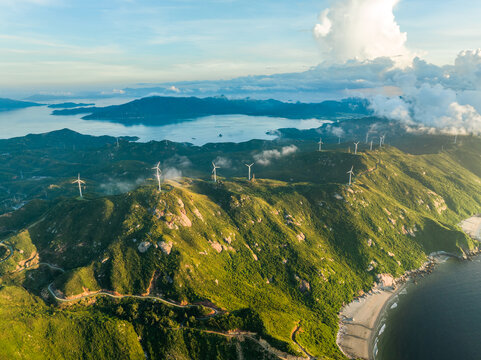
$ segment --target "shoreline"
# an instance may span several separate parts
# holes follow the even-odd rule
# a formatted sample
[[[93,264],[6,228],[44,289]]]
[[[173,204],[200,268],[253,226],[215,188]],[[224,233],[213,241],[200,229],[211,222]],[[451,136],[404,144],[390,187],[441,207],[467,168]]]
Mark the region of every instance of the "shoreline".
[[[383,314],[392,301],[406,286],[409,281],[419,276],[424,276],[432,271],[436,262],[436,258],[430,256],[428,261],[423,264],[419,269],[408,271],[400,277],[395,279],[392,276],[385,274],[379,276],[380,278],[373,288],[367,293],[354,299],[352,302],[344,306],[339,313],[339,329],[336,342],[343,354],[352,359],[362,359],[369,360],[373,359],[373,355],[375,344],[375,340],[378,334],[379,327]]]
[[[395,279],[391,276],[386,274],[378,274],[378,281],[369,292],[356,298],[350,303],[342,307],[339,313],[339,327],[336,342],[342,353],[350,359],[374,360],[377,345],[376,340],[382,331],[381,324],[383,316],[396,298],[406,287],[411,282],[415,282],[417,277],[423,277],[433,271],[435,265],[449,257],[455,257],[461,259],[465,259],[478,254],[481,249],[477,251],[460,256],[441,251],[428,255],[428,260],[420,268],[406,272],[400,277]],[[459,226],[470,236],[476,240],[481,241],[481,216],[474,216],[461,222]]]
[[[375,321],[375,325],[369,339],[368,344],[368,359],[374,359],[377,354],[377,339],[379,335],[380,325],[383,319],[383,314],[385,314],[389,307],[390,309],[394,305],[393,303],[397,296],[408,286],[408,282],[402,284],[393,292],[391,296],[383,305]]]

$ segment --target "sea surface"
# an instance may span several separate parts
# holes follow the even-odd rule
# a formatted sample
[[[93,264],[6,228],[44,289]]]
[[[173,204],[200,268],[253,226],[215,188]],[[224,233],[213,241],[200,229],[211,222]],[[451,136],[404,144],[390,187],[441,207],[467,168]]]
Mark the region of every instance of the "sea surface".
[[[149,126],[139,125],[129,126],[107,121],[81,120],[84,115],[64,116],[55,116],[51,115],[52,110],[46,106],[4,112],[0,112],[0,139],[24,136],[31,133],[42,133],[67,128],[83,134],[96,135],[127,136],[138,136],[141,142],[146,142],[152,140],[169,140],[177,142],[189,142],[199,146],[211,142],[241,142],[253,139],[273,139],[277,136],[268,133],[281,128],[288,128],[307,129],[316,128],[328,121],[315,119],[295,120],[271,117],[236,115],[209,116],[195,119],[186,122],[161,126]],[[93,100],[99,106],[103,106],[127,102],[123,100],[100,103]],[[79,99],[74,102],[91,102],[91,100]]]
[[[418,285],[412,284],[408,285],[405,290],[388,304],[388,309],[378,328],[379,333],[377,346],[378,350],[375,360],[481,360],[481,257],[477,257],[470,261],[464,261],[451,258],[444,263],[440,264],[432,274],[418,281]]]

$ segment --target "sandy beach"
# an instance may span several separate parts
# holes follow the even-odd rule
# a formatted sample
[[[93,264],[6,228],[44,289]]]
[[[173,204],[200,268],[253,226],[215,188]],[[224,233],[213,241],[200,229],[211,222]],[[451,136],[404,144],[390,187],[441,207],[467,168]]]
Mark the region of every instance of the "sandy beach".
[[[343,308],[340,314],[340,330],[338,334],[338,344],[341,349],[348,357],[352,358],[369,359],[370,355],[370,347],[376,331],[378,319],[390,299],[398,292],[400,288],[396,290],[393,288],[389,290],[375,289],[368,294],[360,298],[355,300]]]
[[[370,360],[372,356],[372,346],[378,329],[380,316],[393,297],[402,290],[403,285],[390,287],[383,287],[378,285],[367,294],[355,300],[343,308],[339,314],[340,322],[340,329],[338,334],[337,343],[340,348],[347,357]],[[481,216],[474,216],[461,222],[459,225],[468,235],[477,240],[481,240]],[[405,281],[410,276],[409,272],[404,278]],[[423,271],[426,267],[426,263],[419,271]]]
[[[481,216],[474,216],[470,218],[465,220],[460,223],[460,227],[464,230],[463,231],[473,238],[477,240],[481,240]]]

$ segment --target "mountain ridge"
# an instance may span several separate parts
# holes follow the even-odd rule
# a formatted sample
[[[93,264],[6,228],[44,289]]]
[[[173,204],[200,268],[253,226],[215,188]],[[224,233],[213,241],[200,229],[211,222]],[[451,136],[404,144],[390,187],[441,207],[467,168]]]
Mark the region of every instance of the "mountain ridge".
[[[82,118],[88,120],[105,120],[129,124],[165,124],[212,115],[228,115],[235,114],[253,116],[264,116],[281,117],[293,119],[320,118],[344,115],[365,115],[370,114],[367,101],[359,99],[348,99],[340,101],[325,101],[321,103],[288,103],[275,100],[229,99],[225,97],[210,97],[206,98],[188,97],[171,97],[151,96],[120,105],[109,106],[103,108],[93,107],[58,110],[53,111],[53,115],[89,114]]]
[[[43,104],[27,101],[14,100],[6,98],[0,98],[0,112],[3,111],[8,111],[38,106],[43,106]]]

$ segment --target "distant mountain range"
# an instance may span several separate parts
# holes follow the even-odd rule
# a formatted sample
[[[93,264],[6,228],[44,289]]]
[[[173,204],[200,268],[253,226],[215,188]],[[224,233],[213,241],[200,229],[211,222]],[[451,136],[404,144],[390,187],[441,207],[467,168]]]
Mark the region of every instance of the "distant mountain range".
[[[399,78],[401,70],[395,69],[393,61],[388,58],[380,58],[373,61],[367,62],[354,60],[340,65],[320,64],[305,71],[267,75],[253,75],[224,80],[207,80],[160,83],[139,83],[120,89],[100,89],[82,90],[68,89],[68,93],[43,93],[30,95],[25,100],[42,102],[49,101],[77,101],[74,99],[91,99],[124,98],[128,100],[152,96],[192,96],[203,97],[216,96],[221,94],[233,98],[242,98],[249,97],[266,100],[272,98],[283,101],[319,102],[326,100],[339,100],[351,96],[360,96],[348,94],[370,94],[379,92],[384,93],[383,87],[397,84],[394,78]],[[420,60],[413,69],[406,71],[416,73],[426,68]],[[429,77],[439,77],[439,70],[434,70]]]
[[[0,111],[6,111],[19,109],[31,107],[36,106],[41,106],[42,104],[35,103],[33,102],[21,101],[4,98],[0,98]]]
[[[353,116],[357,115],[362,116],[371,114],[367,100],[352,98],[339,101],[326,101],[319,103],[290,103],[273,100],[256,100],[248,99],[232,100],[222,96],[218,97],[199,98],[195,97],[165,97],[156,96],[139,99],[125,104],[105,107],[87,107],[52,111],[54,115],[64,115],[87,114],[83,119],[92,120],[107,120],[127,124],[162,124],[178,122],[205,116],[236,114],[254,116],[268,116],[295,119],[336,117],[346,115]]]
[[[117,138],[110,136],[88,136],[82,135],[69,129],[62,129],[56,131],[40,134],[30,134],[25,136],[6,139],[0,139],[0,153],[21,152],[28,150],[30,151],[39,149],[56,151],[68,148],[70,149],[83,150],[116,144],[117,140],[128,141],[137,141],[138,137],[128,136],[124,136]]]

